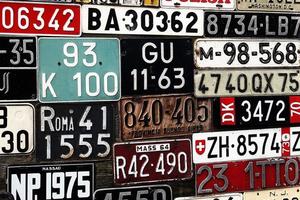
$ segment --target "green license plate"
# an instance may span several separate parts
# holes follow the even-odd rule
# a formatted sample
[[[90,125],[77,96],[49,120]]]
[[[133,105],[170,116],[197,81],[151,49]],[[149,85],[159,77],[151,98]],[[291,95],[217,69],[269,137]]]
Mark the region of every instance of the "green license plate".
[[[41,38],[39,42],[39,96],[41,102],[62,102],[85,101],[116,101],[120,99],[120,47],[118,39],[75,38]]]

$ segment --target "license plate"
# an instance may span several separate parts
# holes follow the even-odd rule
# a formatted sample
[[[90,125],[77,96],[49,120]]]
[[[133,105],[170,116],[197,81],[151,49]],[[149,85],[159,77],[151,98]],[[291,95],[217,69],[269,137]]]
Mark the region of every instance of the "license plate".
[[[214,114],[214,118],[213,122],[215,127],[220,128],[253,128],[279,127],[286,126],[295,125],[295,124],[299,125],[300,121],[300,96],[278,96],[274,97],[230,97],[218,98],[214,100],[213,106]]]
[[[80,20],[80,5],[70,4],[49,4],[45,3],[21,2],[13,2],[5,1],[0,3],[0,13],[2,13],[3,17],[0,24],[0,34],[41,35],[58,35],[73,36],[77,36],[81,35]]]
[[[196,97],[204,97],[233,96],[243,96],[254,95],[258,96],[277,95],[293,95],[299,93],[300,89],[299,86],[300,74],[298,69],[277,69],[279,68],[271,69],[267,69],[259,70],[251,68],[246,70],[238,69],[234,69],[228,70],[224,69],[214,70],[210,69],[202,70],[195,70],[194,81],[195,93],[194,93]]]
[[[118,188],[108,188],[96,190],[93,196],[94,196],[94,200],[104,200],[108,199],[113,200],[117,200],[122,199],[126,196],[127,199],[133,199],[154,200],[173,200],[172,195],[172,190],[170,186],[168,185],[149,185],[145,186],[126,187]]]
[[[243,195],[239,193],[232,193],[230,194],[214,195],[199,197],[180,197],[173,199],[176,200],[243,200]],[[254,200],[256,199],[252,199],[250,200]]]
[[[300,195],[300,187],[294,187],[290,188],[279,189],[269,190],[265,190],[250,192],[245,192],[244,195],[244,200],[254,200],[252,199],[261,200],[290,200],[288,199],[294,200],[298,200],[298,199]]]
[[[235,8],[235,1],[233,0],[209,0],[211,1],[203,0],[160,0],[161,4],[161,7],[172,8],[182,8],[180,7],[187,8],[214,9],[230,10],[234,10]]]
[[[123,140],[141,139],[163,137],[177,136],[189,134],[193,132],[206,131],[211,129],[211,101],[204,99],[197,99],[190,95],[186,95],[182,96],[163,96],[151,97],[129,98],[122,98],[120,102],[121,130],[121,136]]]
[[[17,68],[36,68],[37,66],[36,61],[36,57],[37,41],[36,37],[7,37],[4,36],[0,37],[0,57],[1,61],[0,64],[0,68],[10,68],[8,69]]]
[[[193,70],[191,70],[193,64],[192,45],[192,41],[189,39],[125,39],[121,41],[121,47],[122,55],[121,59],[122,65],[122,90],[122,96],[163,94],[178,93],[193,93],[193,81],[189,81],[193,79]]]
[[[142,6],[143,4],[143,0],[119,0],[119,4],[121,5],[130,6]]]
[[[184,36],[203,36],[203,20],[204,15],[202,10],[195,10],[179,9],[163,9],[141,8],[136,7],[132,8],[128,7],[112,7],[96,5],[83,5],[81,10],[83,23],[82,24],[83,33],[102,34],[126,34],[133,35],[131,34],[146,35],[164,35],[171,36],[169,35]]]
[[[269,11],[276,11],[299,12],[300,10],[300,2],[297,0],[283,0],[285,1],[277,0],[254,0],[256,1],[248,0],[238,0],[237,3],[237,9],[240,10],[246,10]]]
[[[74,38],[70,39],[62,38],[43,38],[39,40],[40,61],[39,72],[40,100],[43,102],[61,102],[84,101],[116,101],[120,99],[120,70],[119,39],[113,39],[81,38]],[[49,55],[49,51],[53,52]]]
[[[53,199],[62,200],[69,199],[78,200],[76,199],[85,200],[92,200],[93,189],[94,185],[94,165],[90,163],[83,164],[63,164],[43,165],[21,166],[9,166],[7,169],[7,175],[8,179],[7,190],[9,192],[14,196],[15,200],[30,200]]]
[[[147,182],[154,182],[174,180],[183,180],[192,178],[192,171],[190,139],[179,139],[177,140],[168,140],[156,141],[140,142],[118,143],[114,144],[114,183],[123,185]]]
[[[275,159],[270,159],[250,161],[245,161],[211,164],[198,164],[195,166],[196,180],[196,194],[203,194],[225,192],[231,192],[255,190],[259,190],[269,188],[275,188],[299,185],[299,169],[300,161],[298,157],[293,158]],[[263,198],[251,198],[251,200],[267,200]]]
[[[0,72],[0,80],[1,84],[0,93],[0,101],[8,101],[6,100],[14,101],[18,101],[35,100],[37,97],[37,92],[36,73],[36,69],[19,69],[15,69],[9,70],[1,69]]]
[[[239,12],[228,12],[213,11],[209,12],[205,12],[205,20],[204,24],[206,37],[265,37],[269,38],[271,37],[294,38],[299,38],[300,34],[299,32],[300,22],[300,16],[297,14],[277,13]]]
[[[29,104],[9,104],[0,104],[0,148],[0,155],[21,154],[25,154],[29,153],[33,150],[34,144],[34,113],[34,108]]]
[[[193,163],[207,163],[220,162],[260,159],[287,156],[300,156],[300,127],[292,127],[290,128],[275,128],[265,129],[243,130],[233,131],[211,132],[193,134]]]
[[[108,103],[94,104],[41,104],[37,110],[37,150],[37,159],[42,161],[63,160],[88,160],[95,159],[99,160],[111,157],[111,152],[112,144],[114,140],[116,132],[115,127],[117,124],[115,117],[117,110],[117,103]]]
[[[216,68],[225,67],[229,68],[244,67],[291,67],[298,67],[300,59],[299,57],[300,51],[299,49],[300,43],[294,40],[279,40],[275,41],[269,40],[257,40],[253,41],[252,39],[235,39],[229,40],[219,39],[215,39],[207,40],[199,39],[195,41],[194,50],[194,55],[195,63],[196,67],[200,68],[209,67]]]

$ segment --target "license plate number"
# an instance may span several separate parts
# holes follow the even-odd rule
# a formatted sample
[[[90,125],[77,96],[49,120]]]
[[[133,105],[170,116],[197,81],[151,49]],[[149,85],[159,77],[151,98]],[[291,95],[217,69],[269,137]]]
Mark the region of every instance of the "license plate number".
[[[292,158],[271,159],[250,161],[229,162],[225,162],[214,164],[196,164],[195,168],[196,178],[196,190],[197,194],[202,194],[226,192],[241,192],[259,190],[263,189],[293,186],[299,185],[299,169],[300,161],[298,157]],[[259,198],[250,198],[256,200]],[[258,191],[255,191],[256,194]]]
[[[197,99],[190,95],[180,96],[161,96],[153,97],[131,98],[123,98],[120,102],[121,128],[122,140],[142,139],[158,137],[166,137],[182,135],[200,131],[208,131],[211,127],[211,101],[204,99]]]
[[[190,140],[183,139],[181,140],[170,140],[150,142],[118,143],[114,145],[114,182],[117,184],[132,184],[136,183],[161,181],[190,179],[192,176],[192,170],[190,144]]]
[[[209,67],[216,68],[225,67],[229,68],[242,67],[248,68],[249,67],[295,67],[299,66],[299,49],[300,43],[294,40],[286,40],[282,41],[280,40],[275,42],[270,40],[258,40],[254,41],[249,39],[245,40],[225,40],[221,39],[209,40],[198,39],[195,43],[194,55],[196,67],[201,68]]]
[[[94,196],[94,200],[104,200],[109,198],[111,200],[117,200],[122,199],[124,195],[125,197],[129,199],[139,199],[143,198],[145,200],[173,200],[172,195],[172,190],[170,186],[168,185],[149,185],[145,186],[126,187],[118,188],[114,188],[100,189],[95,191]]]
[[[239,96],[254,95],[258,96],[275,95],[292,95],[299,92],[299,85],[300,75],[299,70],[295,69],[280,69],[277,68],[273,69],[268,69],[258,70],[250,69],[246,71],[241,69],[237,69],[225,70],[226,69],[214,70],[209,69],[203,70],[196,70],[194,77],[195,97],[206,97],[229,96]]]
[[[127,34],[150,35],[165,35],[188,36],[203,36],[203,10],[190,10],[180,9],[180,12],[176,9],[161,9],[141,8],[133,7],[135,8],[125,7],[111,7],[96,5],[83,5],[81,10],[83,18],[83,33],[90,33],[97,34],[95,33],[108,34]]]
[[[0,155],[19,154],[25,154],[29,153],[33,150],[34,144],[34,128],[35,130],[34,123],[34,108],[29,104],[0,104]]]
[[[36,37],[6,37],[2,36],[4,37],[0,37],[0,60],[1,58],[0,67],[3,68],[37,68],[36,57],[37,41]]]
[[[211,132],[193,134],[193,163],[209,163],[225,161],[233,161],[246,160],[270,158],[290,156],[296,156],[300,155],[300,127],[293,127],[289,128],[283,128],[261,129],[247,130],[233,131]]]
[[[0,25],[0,34],[18,34],[23,35],[27,34],[32,35],[58,35],[73,36],[77,36],[81,35],[80,20],[80,5],[70,4],[67,5],[63,4],[50,4],[46,3],[26,2],[0,2],[0,13],[2,13],[2,19]]]
[[[50,199],[54,198],[60,200],[69,199],[92,200],[93,189],[94,185],[94,165],[89,163],[84,164],[67,164],[45,165],[19,166],[9,166],[7,169],[8,182],[7,187],[7,191],[13,195],[15,200]]]
[[[122,65],[122,96],[163,94],[180,93],[192,93],[193,83],[188,80],[193,80],[193,70],[190,70],[193,65],[193,60],[191,52],[192,50],[192,41],[188,39],[178,39],[174,40],[166,39],[125,39],[121,41],[121,47],[122,55],[121,59]]]
[[[37,159],[42,161],[59,160],[87,160],[96,159],[98,160],[110,157],[112,145],[116,132],[115,127],[117,124],[114,117],[117,111],[117,107],[116,103],[106,104],[108,103],[94,104],[42,104],[38,107],[37,140]]]
[[[40,90],[40,100],[43,102],[61,102],[84,101],[117,101],[120,97],[120,76],[119,47],[119,39],[76,38],[71,39],[53,38],[43,38],[39,40],[40,58],[39,78]],[[49,51],[52,51],[51,55],[51,59],[49,59]]]
[[[260,127],[261,128],[292,125],[299,124],[300,122],[300,96],[279,96],[275,97],[228,97],[218,98],[214,100],[213,106],[215,115],[213,120],[215,127],[222,128],[256,128]]]
[[[300,22],[300,16],[296,14],[273,13],[235,12],[228,12],[212,11],[210,12],[205,12],[205,36],[208,37],[264,37],[268,38],[272,37],[293,38],[298,38],[300,34],[299,32]]]

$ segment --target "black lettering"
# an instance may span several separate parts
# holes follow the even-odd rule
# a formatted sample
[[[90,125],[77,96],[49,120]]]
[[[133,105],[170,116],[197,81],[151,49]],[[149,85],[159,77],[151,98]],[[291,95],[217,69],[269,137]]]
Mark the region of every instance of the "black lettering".
[[[266,82],[266,86],[264,92],[266,93],[268,89],[273,93],[274,91],[271,84],[272,80],[274,74],[273,73],[268,76],[267,74],[264,74],[264,75]]]
[[[88,18],[89,16],[88,25],[88,29],[91,30],[98,30],[96,29],[100,28],[101,24],[100,20],[101,16],[101,14],[100,10],[99,10],[95,8],[88,8]]]
[[[219,154],[221,158],[222,156],[222,151],[223,153],[222,149],[225,148],[226,153],[226,157],[229,157],[229,136],[226,136],[226,143],[224,144],[222,144],[222,136],[219,136]]]
[[[105,28],[105,30],[109,30],[113,28],[114,29],[117,31],[121,30],[119,28],[117,17],[114,9],[111,9],[108,16],[107,22]]]
[[[203,60],[203,57],[207,59],[210,58],[208,59],[213,60],[213,49],[211,46],[209,49],[207,53],[206,53],[202,47],[200,47],[200,60]]]
[[[298,131],[294,132],[292,132],[293,135],[297,135],[297,137],[293,147],[293,151],[300,151],[300,150],[299,146],[297,149],[297,144],[299,144],[300,134],[300,132]]]
[[[210,150],[209,149],[208,158],[216,158],[219,156],[216,154],[212,154],[212,153],[217,141],[217,137],[208,137],[207,140],[213,140],[212,146]]]
[[[262,91],[262,78],[260,74],[254,74],[252,78],[252,89],[254,92],[261,93]],[[256,85],[256,81],[258,77],[258,83],[260,84]]]

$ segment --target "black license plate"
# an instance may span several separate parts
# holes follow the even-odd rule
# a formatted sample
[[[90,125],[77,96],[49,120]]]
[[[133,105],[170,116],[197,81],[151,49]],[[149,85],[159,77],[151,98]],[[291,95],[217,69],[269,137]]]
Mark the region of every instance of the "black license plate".
[[[37,155],[37,159],[42,161],[59,160],[91,160],[95,159],[99,160],[103,159],[107,159],[111,156],[112,144],[114,140],[116,132],[115,128],[117,125],[116,123],[117,103],[87,103],[85,104],[40,104],[37,109],[37,144],[36,148]]]
[[[36,69],[32,69],[20,70],[21,69],[6,70],[2,69],[4,70],[0,70],[0,99],[3,100],[35,100],[37,97],[37,92],[36,73]]]
[[[300,34],[300,16],[297,14],[275,13],[241,12],[223,12],[218,11],[214,12],[205,12],[205,20],[204,24],[205,28],[205,36],[208,37],[272,37],[295,38],[299,38]]]
[[[94,194],[94,200],[118,200],[123,199],[123,197],[126,199],[133,199],[154,200],[172,200],[172,190],[170,186],[166,185],[148,185],[146,186],[125,187],[119,188],[109,188],[96,190]]]
[[[0,66],[2,68],[10,68],[14,67],[18,68],[23,67],[30,68],[34,68],[37,66],[36,63],[36,48],[37,43],[36,41],[36,37],[9,37],[1,36],[0,39],[0,61],[1,59]]]
[[[191,93],[193,90],[193,81],[189,81],[193,79],[193,70],[191,70],[193,65],[193,52],[192,41],[189,39],[126,39],[121,41],[122,61],[122,96],[143,95],[165,94],[176,93]]]
[[[86,163],[84,164],[61,164],[53,165],[19,166],[14,166],[8,167],[7,171],[8,181],[7,190],[13,195],[15,200],[48,200],[52,199],[61,200],[92,200],[93,189],[94,185],[94,165],[90,163]]]
[[[300,96],[276,96],[274,97],[230,97],[216,98],[213,104],[213,108],[215,115],[213,120],[215,127],[222,128],[231,128],[235,127],[241,129],[253,128],[257,128],[280,127],[285,126],[300,125]]]

